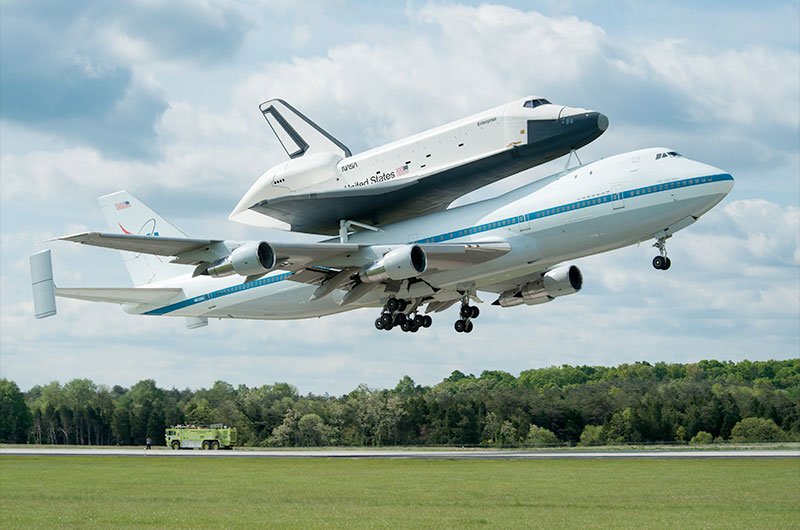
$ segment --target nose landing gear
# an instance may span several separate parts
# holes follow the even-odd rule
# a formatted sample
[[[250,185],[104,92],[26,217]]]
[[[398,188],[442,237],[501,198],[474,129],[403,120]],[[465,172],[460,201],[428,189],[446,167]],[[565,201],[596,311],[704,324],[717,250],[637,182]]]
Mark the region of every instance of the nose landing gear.
[[[655,257],[652,262],[654,268],[658,270],[668,270],[671,266],[671,260],[667,257],[666,242],[666,236],[661,238],[657,239],[653,246],[659,250],[660,255]]]

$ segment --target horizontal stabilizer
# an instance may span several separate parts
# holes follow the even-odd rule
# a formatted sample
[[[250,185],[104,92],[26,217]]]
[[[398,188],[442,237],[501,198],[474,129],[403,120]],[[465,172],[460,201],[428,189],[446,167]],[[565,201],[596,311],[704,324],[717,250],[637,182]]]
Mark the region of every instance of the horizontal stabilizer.
[[[183,290],[179,288],[55,288],[55,295],[61,297],[97,302],[104,302],[120,304],[157,304],[166,301],[180,294]]]
[[[51,255],[50,250],[45,250],[30,256],[30,268],[34,303],[35,317],[39,319],[54,316],[57,312],[54,293],[54,286]]]

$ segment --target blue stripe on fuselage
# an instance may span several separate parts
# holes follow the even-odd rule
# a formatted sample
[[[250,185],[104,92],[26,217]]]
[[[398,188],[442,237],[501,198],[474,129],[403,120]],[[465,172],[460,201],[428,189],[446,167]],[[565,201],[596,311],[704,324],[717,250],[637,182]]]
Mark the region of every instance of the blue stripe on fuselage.
[[[421,244],[443,242],[471,235],[538,219],[549,217],[563,213],[592,207],[601,204],[655,193],[715,182],[734,180],[730,174],[719,174],[702,177],[684,179],[661,184],[636,188],[618,193],[610,193],[602,196],[570,203],[471,227],[449,232],[410,242]],[[145,315],[163,315],[186,307],[231,294],[287,280],[295,272],[290,272],[267,277],[251,282],[215,291],[143,313]]]

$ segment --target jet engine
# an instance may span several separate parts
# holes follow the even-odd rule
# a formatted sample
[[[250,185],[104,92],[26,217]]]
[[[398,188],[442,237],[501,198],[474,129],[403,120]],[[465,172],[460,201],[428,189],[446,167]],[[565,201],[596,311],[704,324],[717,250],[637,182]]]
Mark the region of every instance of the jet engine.
[[[238,274],[242,276],[251,276],[265,274],[274,268],[276,264],[276,259],[274,250],[271,245],[265,242],[251,242],[243,245],[233,250],[230,255],[210,265],[206,271],[207,274],[213,277],[223,277]]]
[[[580,269],[573,265],[562,265],[548,271],[539,279],[529,282],[516,291],[505,291],[494,304],[504,307],[510,307],[523,304],[534,305],[548,302],[558,297],[578,292],[582,287],[583,278]]]
[[[427,267],[427,257],[424,251],[418,245],[408,245],[391,250],[380,259],[362,268],[357,275],[363,283],[373,283],[389,279],[394,280],[401,280],[415,277],[424,273]]]

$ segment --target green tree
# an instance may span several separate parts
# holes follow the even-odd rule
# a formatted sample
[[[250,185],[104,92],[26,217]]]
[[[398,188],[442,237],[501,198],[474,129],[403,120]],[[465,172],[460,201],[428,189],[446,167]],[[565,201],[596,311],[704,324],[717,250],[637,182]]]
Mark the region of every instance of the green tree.
[[[298,424],[300,417],[294,409],[288,409],[281,424],[274,429],[271,436],[267,441],[268,445],[275,446],[284,447],[297,445]]]
[[[561,443],[557,436],[551,431],[545,428],[532,424],[529,429],[528,434],[524,443],[531,445],[558,445]]]
[[[709,433],[705,431],[699,431],[696,435],[691,438],[690,443],[693,444],[711,444],[713,441],[713,436]]]
[[[732,441],[741,442],[763,442],[782,441],[787,440],[788,436],[772,419],[767,419],[756,417],[748,417],[738,422],[733,428],[731,432],[731,437]]]
[[[299,420],[297,426],[297,437],[299,445],[304,446],[323,446],[328,445],[332,436],[332,428],[324,423],[321,417],[313,413],[302,416]]]
[[[24,396],[18,387],[14,382],[4,378],[0,380],[0,442],[7,443],[22,443],[27,442],[28,432],[32,424],[32,418],[29,410],[25,402]]]
[[[602,445],[605,443],[605,437],[602,425],[586,425],[583,430],[580,437],[580,443],[585,446]]]
[[[518,434],[517,430],[513,425],[512,421],[504,421],[500,428],[498,439],[498,444],[503,445],[512,445],[518,443]]]
[[[680,442],[685,442],[687,437],[687,433],[686,428],[682,425],[681,425],[676,429],[675,441]]]

